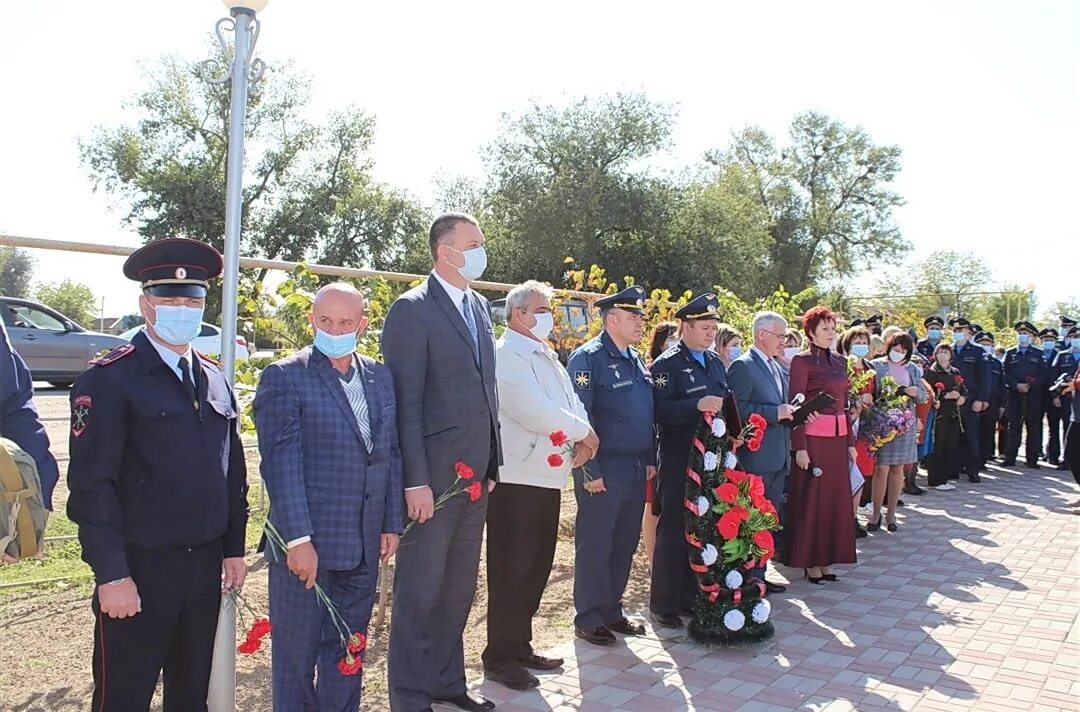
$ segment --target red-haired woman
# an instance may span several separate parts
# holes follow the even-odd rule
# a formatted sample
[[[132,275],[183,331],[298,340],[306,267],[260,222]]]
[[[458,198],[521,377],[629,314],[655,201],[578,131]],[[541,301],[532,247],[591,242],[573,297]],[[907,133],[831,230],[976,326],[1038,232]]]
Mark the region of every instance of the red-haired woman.
[[[820,411],[815,419],[793,429],[791,442],[796,455],[789,479],[789,496],[785,525],[787,541],[786,564],[803,568],[806,578],[817,585],[837,579],[828,569],[833,564],[855,563],[856,559],[854,522],[851,511],[850,465],[855,459],[855,438],[849,426],[846,410],[849,383],[845,358],[830,350],[835,337],[835,316],[827,307],[819,306],[808,311],[803,318],[804,331],[810,342],[810,349],[792,357],[789,392],[793,396],[802,393],[808,401],[822,391],[834,399],[833,403]]]

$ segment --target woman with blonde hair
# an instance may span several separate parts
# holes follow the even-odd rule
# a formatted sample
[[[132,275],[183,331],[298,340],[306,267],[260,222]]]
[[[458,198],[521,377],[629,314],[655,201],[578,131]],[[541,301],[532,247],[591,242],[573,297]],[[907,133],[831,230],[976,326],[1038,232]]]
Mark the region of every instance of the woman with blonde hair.
[[[742,339],[741,335],[737,332],[733,326],[724,323],[720,323],[715,341],[715,349],[726,369],[730,367],[731,363],[741,355],[742,351],[741,347]]]

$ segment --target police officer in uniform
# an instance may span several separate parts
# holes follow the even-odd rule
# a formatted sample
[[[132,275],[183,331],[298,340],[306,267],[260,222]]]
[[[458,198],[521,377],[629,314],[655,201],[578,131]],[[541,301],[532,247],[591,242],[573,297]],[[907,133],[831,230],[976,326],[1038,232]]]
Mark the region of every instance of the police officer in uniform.
[[[1061,338],[1057,351],[1066,350],[1070,348],[1069,338],[1069,334],[1074,327],[1079,326],[1076,319],[1066,315],[1061,315],[1059,318],[1059,323]]]
[[[573,472],[577,504],[574,591],[576,636],[596,645],[613,645],[616,633],[642,636],[645,627],[627,619],[621,603],[640,536],[645,481],[656,476],[656,451],[652,379],[633,346],[642,339],[645,295],[643,288],[633,285],[616,294],[596,300],[604,331],[578,348],[570,356],[567,369],[601,444],[595,458],[588,466],[588,473],[580,469]]]
[[[930,315],[924,320],[923,324],[927,334],[925,338],[917,341],[916,348],[917,352],[924,358],[927,363],[932,364],[934,360],[933,354],[936,347],[941,342],[944,325],[944,321],[940,316],[934,315]]]
[[[689,566],[688,546],[685,537],[686,474],[692,437],[703,412],[721,413],[729,391],[724,364],[718,354],[709,350],[718,330],[718,300],[715,294],[707,293],[698,296],[676,312],[675,317],[681,321],[681,340],[657,358],[651,366],[654,394],[656,421],[659,427],[659,459],[658,494],[660,516],[652,565],[650,609],[657,624],[669,628],[680,628],[684,625],[679,614],[691,615],[697,588],[694,575]]]
[[[1008,425],[1008,440],[1004,466],[1014,466],[1019,448],[1022,431],[1026,425],[1026,455],[1029,468],[1038,469],[1038,455],[1041,443],[1042,394],[1047,388],[1046,380],[1048,368],[1040,350],[1032,344],[1038,330],[1030,321],[1019,321],[1014,326],[1017,333],[1018,345],[1007,350],[1004,361],[1005,384],[1009,394],[1007,407]]]
[[[1058,352],[1051,366],[1048,383],[1053,384],[1062,376],[1071,376],[1076,373],[1078,365],[1080,365],[1080,327],[1074,323],[1067,331],[1063,340],[1064,348]],[[1059,392],[1050,394],[1050,396],[1063,415],[1071,413],[1072,400],[1078,396],[1075,394],[1063,395]],[[1056,467],[1061,470],[1069,469],[1068,463],[1064,458]],[[1071,425],[1066,421],[1066,429]],[[1062,317],[1063,321],[1068,317]]]
[[[1053,364],[1058,353],[1062,348],[1058,330],[1051,327],[1040,331],[1039,336],[1041,343],[1043,357],[1047,367],[1047,388],[1042,389],[1042,397],[1044,401],[1043,409],[1049,433],[1046,449],[1046,460],[1052,467],[1057,467],[1061,463],[1062,431],[1062,424],[1069,422],[1063,418],[1064,412],[1060,406],[1060,400],[1048,391],[1048,387],[1053,383],[1054,375]]]
[[[882,327],[883,315],[879,313],[875,313],[866,319],[864,323],[872,335],[882,335]]]
[[[71,394],[72,413],[67,515],[77,525],[83,558],[92,568],[96,583],[94,595],[93,710],[97,712],[138,712],[149,708],[159,675],[163,672],[163,709],[167,712],[206,711],[212,651],[223,587],[239,589],[245,578],[244,546],[247,515],[245,459],[237,427],[237,407],[231,390],[218,365],[189,347],[200,330],[209,280],[221,273],[221,254],[203,242],[184,239],[162,239],[133,252],[124,265],[124,275],[141,283],[140,309],[147,327],[130,342],[97,359],[78,379]]]
[[[989,360],[982,348],[972,342],[973,329],[970,321],[963,317],[956,317],[950,320],[949,325],[953,330],[953,340],[954,344],[953,365],[961,372],[969,397],[960,408],[962,431],[960,443],[960,456],[961,472],[967,475],[970,482],[977,483],[981,481],[979,474],[983,464],[981,449],[979,443],[980,414],[989,407],[991,376]]]
[[[989,406],[979,416],[979,443],[982,460],[984,465],[993,457],[996,427],[1004,411],[1007,393],[1004,380],[1004,367],[1001,361],[995,357],[995,336],[988,331],[978,330],[974,337],[975,343],[982,348],[987,357],[990,369]]]

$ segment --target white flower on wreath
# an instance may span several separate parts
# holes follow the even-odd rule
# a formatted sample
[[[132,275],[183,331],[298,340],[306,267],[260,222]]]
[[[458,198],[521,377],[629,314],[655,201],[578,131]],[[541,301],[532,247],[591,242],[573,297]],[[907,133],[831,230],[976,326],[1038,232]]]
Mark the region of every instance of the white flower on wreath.
[[[696,501],[696,505],[698,517],[703,516],[708,512],[710,506],[708,499],[704,496],[699,496]]]
[[[719,459],[715,452],[707,451],[703,457],[703,464],[706,472],[711,472],[716,470],[719,463]]]
[[[725,456],[724,464],[726,469],[733,469],[738,465],[737,459],[733,452],[729,451]]]
[[[762,624],[767,621],[771,612],[771,605],[767,599],[760,599],[753,607],[751,613],[751,618],[755,623]]]
[[[714,416],[711,426],[712,434],[716,437],[723,437],[727,431],[726,424],[723,418],[719,416]]]
[[[725,585],[730,590],[734,590],[740,588],[743,584],[744,579],[740,572],[734,569],[729,571],[725,577]]]
[[[701,554],[703,562],[706,566],[712,566],[718,559],[718,551],[714,545],[710,544],[706,544],[703,549]]]
[[[724,624],[730,631],[737,631],[742,629],[745,624],[745,615],[739,609],[734,609],[727,612],[724,617]]]

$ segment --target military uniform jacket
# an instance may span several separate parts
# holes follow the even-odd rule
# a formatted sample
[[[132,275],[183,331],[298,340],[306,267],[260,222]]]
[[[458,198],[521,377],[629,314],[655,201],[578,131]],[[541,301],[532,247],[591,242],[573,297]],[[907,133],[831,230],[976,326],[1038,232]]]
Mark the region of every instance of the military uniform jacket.
[[[1080,365],[1080,353],[1076,352],[1069,348],[1058,352],[1053,361],[1047,381],[1047,389],[1061,376],[1064,375],[1072,376],[1077,370],[1078,365]],[[1063,408],[1069,409],[1075,396],[1069,395],[1061,395],[1060,398]],[[1051,399],[1059,394],[1049,394]]]
[[[1004,377],[1006,387],[1009,393],[1014,393],[1019,384],[1028,383],[1031,387],[1028,393],[1037,393],[1039,389],[1045,387],[1048,369],[1041,350],[1030,347],[1022,350],[1018,347],[1012,347],[1006,351],[1004,362]]]
[[[719,355],[711,351],[704,351],[705,363],[704,367],[694,358],[690,349],[681,341],[656,358],[651,367],[653,380],[655,418],[659,428],[659,462],[664,472],[683,474],[688,464],[691,440],[702,415],[696,405],[703,396],[725,397],[727,407],[730,393],[725,367]],[[736,428],[724,413],[730,427]]]
[[[925,338],[924,339],[918,340],[916,344],[916,351],[930,364],[934,362],[933,353],[937,346],[941,341],[939,340],[935,342]]]
[[[990,368],[990,389],[989,402],[992,408],[1003,407],[1007,396],[1007,391],[1005,387],[1004,374],[1004,364],[1000,360],[993,356],[987,355]]]
[[[198,354],[198,400],[163,361],[144,333],[95,362],[79,378],[72,392],[68,516],[78,527],[83,559],[91,566],[99,583],[128,577],[127,547],[151,549],[195,546],[222,540],[224,557],[243,556],[247,515],[245,459],[238,432],[236,403],[224,376],[213,362]]]
[[[960,349],[953,349],[953,365],[961,372],[970,397],[969,402],[979,401],[989,403],[991,394],[991,380],[990,359],[980,346],[967,341]]]
[[[571,354],[567,367],[576,392],[583,404],[600,442],[599,452],[588,468],[593,476],[607,481],[645,481],[645,467],[656,465],[653,390],[652,378],[634,349],[629,356],[620,352],[605,331],[604,332],[579,347]]]

